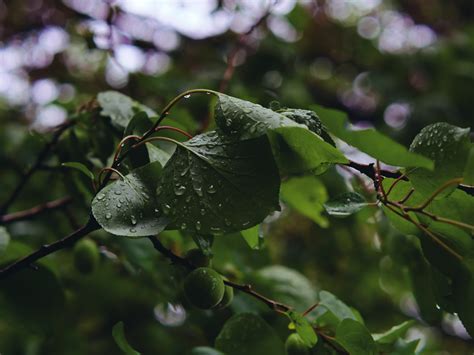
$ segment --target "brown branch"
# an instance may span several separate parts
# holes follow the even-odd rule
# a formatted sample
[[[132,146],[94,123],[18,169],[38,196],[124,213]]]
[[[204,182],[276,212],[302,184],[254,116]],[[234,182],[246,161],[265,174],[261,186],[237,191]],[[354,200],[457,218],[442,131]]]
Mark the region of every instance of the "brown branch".
[[[49,154],[51,150],[55,147],[59,140],[62,134],[69,128],[75,124],[75,120],[70,120],[59,127],[54,134],[51,140],[43,147],[34,163],[23,176],[14,190],[0,208],[0,215],[4,214],[15,200],[23,189],[33,174],[40,166],[44,160]]]
[[[41,204],[29,209],[0,216],[0,224],[7,224],[28,219],[33,218],[45,212],[57,209],[65,206],[72,202],[72,198],[68,196],[55,200],[51,201]]]
[[[263,302],[270,308],[275,311],[279,313],[284,313],[292,309],[291,307],[282,303],[273,300],[268,298],[253,290],[251,285],[247,284],[239,284],[228,280],[224,280],[225,284],[233,288],[248,294],[253,297]],[[175,264],[181,265],[189,269],[194,269],[194,266],[189,263],[186,259],[179,256],[175,254],[161,243],[157,237],[152,236],[148,238],[152,243],[155,249],[157,250]]]
[[[374,185],[376,185],[376,178],[375,173],[374,164],[363,164],[352,161],[348,162],[350,163],[344,165],[354,169],[367,176],[374,181]],[[380,169],[380,176],[395,179],[402,181],[409,181],[408,177],[404,176],[400,171],[394,171]],[[463,191],[472,196],[474,196],[474,186],[465,185],[460,183],[457,188]]]
[[[15,262],[0,270],[0,280],[2,280],[24,268],[30,267],[38,260],[54,252],[71,246],[81,238],[100,228],[100,227],[94,218],[91,215],[88,222],[82,227],[63,238],[50,244],[46,244],[42,246],[34,252]]]

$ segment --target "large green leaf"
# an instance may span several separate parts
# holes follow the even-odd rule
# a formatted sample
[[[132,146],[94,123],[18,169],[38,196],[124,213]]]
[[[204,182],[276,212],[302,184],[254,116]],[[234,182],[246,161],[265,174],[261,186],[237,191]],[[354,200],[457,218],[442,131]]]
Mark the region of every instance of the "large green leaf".
[[[347,158],[337,149],[314,133],[304,127],[282,127],[271,130],[267,132],[271,142],[275,157],[281,172],[284,174],[294,174],[312,171],[317,174],[323,173],[332,164],[340,163],[344,164],[348,162]]]
[[[332,134],[351,145],[379,160],[391,165],[405,167],[409,166],[422,167],[430,169],[433,167],[433,163],[428,159],[420,155],[410,152],[402,145],[394,141],[390,138],[373,129],[355,130],[351,130],[347,129],[348,122],[347,115],[340,111],[324,108],[320,106],[314,105],[314,109],[318,114],[321,120]]]
[[[322,227],[328,227],[328,220],[321,214],[324,210],[323,205],[327,199],[327,193],[324,184],[317,178],[313,176],[305,176],[292,178],[282,183],[280,194],[281,198],[294,209],[304,215],[310,218]]]
[[[242,139],[246,139],[258,137],[265,134],[270,129],[287,126],[297,126],[306,127],[295,122],[285,116],[256,104],[230,96],[223,94],[217,93],[218,100],[215,107],[215,117],[216,123],[220,130],[226,134],[233,135]]]
[[[164,168],[161,185],[157,191],[163,209],[173,223],[174,227],[184,230],[204,234],[221,234],[246,229],[261,222],[268,214],[278,208],[279,176],[266,136],[241,141],[220,135],[216,132],[208,132],[178,145],[177,149]]]
[[[292,306],[297,310],[303,311],[315,303],[317,296],[314,288],[308,279],[303,275],[297,271],[280,265],[273,265],[258,270],[249,276],[249,280],[256,290],[263,292],[269,297]]]
[[[352,319],[344,319],[337,328],[336,333],[336,340],[352,355],[373,355],[377,354],[377,347],[375,342],[370,333],[364,325]]]
[[[415,137],[410,147],[410,151],[420,154],[435,161],[435,166],[433,171],[420,168],[408,172],[410,181],[417,192],[423,195],[429,195],[442,185],[449,180],[456,178],[463,178],[466,164],[470,151],[469,128],[460,128],[443,122],[439,122],[428,126],[422,129],[419,134]],[[442,196],[455,189],[455,184],[449,189],[444,190]]]
[[[226,322],[223,328],[217,337],[215,343],[215,347],[227,355],[239,355],[243,354],[250,355],[260,355],[264,354],[281,355],[285,354],[283,343],[274,331],[263,319],[256,315],[248,313],[241,313],[235,315]]]
[[[116,235],[134,237],[142,237],[157,234],[163,230],[168,223],[168,219],[159,208],[155,192],[162,170],[159,162],[154,162],[133,171],[122,180],[117,181],[105,187],[97,194],[92,202],[92,212],[98,223],[108,232]]]

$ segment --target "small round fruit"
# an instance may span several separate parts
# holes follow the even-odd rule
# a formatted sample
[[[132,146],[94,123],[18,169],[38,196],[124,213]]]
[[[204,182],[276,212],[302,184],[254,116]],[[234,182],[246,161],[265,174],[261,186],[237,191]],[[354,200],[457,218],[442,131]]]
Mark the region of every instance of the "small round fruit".
[[[209,266],[211,261],[209,257],[204,254],[201,250],[197,248],[193,248],[188,251],[185,256],[185,259],[195,267],[207,267]]]
[[[98,248],[96,244],[93,240],[89,239],[83,239],[76,244],[74,248],[74,263],[77,270],[84,274],[88,274],[94,271],[99,263],[100,255]]]
[[[221,309],[226,307],[230,305],[230,304],[233,300],[234,295],[233,288],[229,286],[225,286],[225,290],[224,295],[221,301],[214,307],[213,308],[217,309]]]
[[[287,352],[288,355],[307,355],[311,354],[309,349],[305,344],[301,337],[296,333],[292,333],[287,339],[285,343],[285,348]]]
[[[209,309],[217,305],[223,298],[225,291],[225,286],[222,278],[215,270],[205,267],[201,267],[192,271],[186,278],[183,285],[185,295],[191,304],[198,308],[205,309]]]

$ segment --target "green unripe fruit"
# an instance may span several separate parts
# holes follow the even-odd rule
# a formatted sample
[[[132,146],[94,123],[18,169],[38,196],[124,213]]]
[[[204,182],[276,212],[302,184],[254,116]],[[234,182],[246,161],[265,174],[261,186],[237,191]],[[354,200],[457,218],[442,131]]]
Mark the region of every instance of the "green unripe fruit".
[[[100,255],[98,248],[96,244],[93,240],[89,239],[83,239],[76,244],[74,248],[74,263],[77,270],[84,274],[88,274],[94,271],[99,263]]]
[[[227,307],[232,302],[234,295],[233,288],[229,286],[225,286],[225,288],[224,295],[222,299],[214,308],[217,309],[221,309]]]
[[[285,343],[285,348],[287,352],[288,355],[307,355],[311,354],[309,349],[305,344],[301,337],[296,333],[292,333],[287,339]]]
[[[186,297],[191,304],[198,308],[205,309],[209,309],[217,305],[223,298],[225,291],[225,286],[222,278],[215,270],[205,267],[194,269],[186,278],[183,287]]]
[[[210,266],[210,262],[211,262],[210,258],[203,253],[202,250],[201,250],[197,248],[193,248],[195,249],[191,249],[186,253],[185,258],[189,263],[195,267],[206,267]]]

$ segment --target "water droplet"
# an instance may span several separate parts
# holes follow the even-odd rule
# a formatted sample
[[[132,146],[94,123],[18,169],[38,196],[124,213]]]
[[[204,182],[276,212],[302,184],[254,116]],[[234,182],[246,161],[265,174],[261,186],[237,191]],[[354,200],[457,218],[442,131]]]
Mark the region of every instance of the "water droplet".
[[[106,213],[105,217],[107,220],[111,219],[112,216],[111,213]]]
[[[192,195],[187,195],[189,196],[186,196],[185,200],[188,204],[190,202],[192,197],[190,196]]]
[[[136,217],[133,215],[131,215],[131,223],[132,225],[136,225],[137,223]]]
[[[97,196],[97,200],[101,201],[102,200],[105,198],[105,194],[101,193],[100,192]]]
[[[216,188],[215,186],[211,184],[211,185],[208,186],[207,191],[210,194],[214,194],[216,192]]]
[[[201,223],[202,222],[198,221],[195,223],[195,227],[197,231],[200,231],[201,229]]]
[[[202,197],[203,196],[202,187],[198,186],[196,187],[195,185],[194,190],[198,196]]]
[[[156,190],[156,194],[159,196],[162,192],[163,190],[163,186],[161,185],[159,185]]]
[[[186,189],[187,188],[183,185],[179,185],[179,186],[175,188],[175,194],[179,196],[183,195],[185,193]]]
[[[206,213],[206,210],[203,208],[202,209],[201,207],[200,212],[203,217]]]
[[[184,95],[185,100],[186,99],[188,99],[192,96],[189,94],[188,94]]]
[[[231,221],[229,219],[225,218],[224,222],[225,221],[226,226],[230,226],[231,225]]]
[[[114,193],[116,195],[120,195],[123,193],[119,190],[115,190]]]
[[[154,211],[155,213],[159,213],[161,211],[157,208],[155,208]]]
[[[122,204],[118,203],[116,206],[117,208],[121,208],[122,206]]]
[[[136,229],[135,228],[131,228],[128,230],[132,233],[136,233]]]
[[[163,207],[163,211],[166,215],[170,213],[169,212],[171,211],[171,206],[167,204],[166,203]]]
[[[187,224],[183,222],[180,227],[182,229],[180,230],[185,230],[187,228]]]

